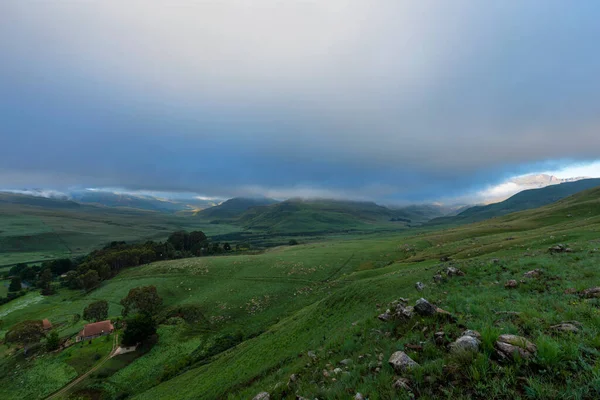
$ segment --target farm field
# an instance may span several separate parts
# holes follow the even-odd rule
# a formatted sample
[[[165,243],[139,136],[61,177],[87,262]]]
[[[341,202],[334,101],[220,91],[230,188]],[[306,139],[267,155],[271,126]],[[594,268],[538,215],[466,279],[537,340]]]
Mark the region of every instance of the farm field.
[[[421,366],[405,374],[413,394],[421,398],[563,398],[594,399],[600,394],[600,317],[598,300],[581,298],[576,292],[600,284],[600,190],[590,190],[551,205],[471,225],[436,231],[414,231],[336,238],[294,246],[281,246],[258,253],[164,261],[125,270],[90,293],[61,289],[57,295],[45,297],[33,292],[0,307],[1,335],[19,320],[48,318],[57,324],[61,337],[74,335],[84,323],[71,318],[93,300],[108,300],[110,318],[117,318],[122,310],[119,302],[132,288],[154,284],[166,307],[196,304],[202,310],[204,320],[194,323],[178,322],[158,326],[159,342],[142,356],[113,361],[77,387],[70,398],[132,399],[250,399],[265,390],[274,398],[305,398],[346,399],[359,392],[371,399],[409,398],[409,392],[394,389],[395,373],[386,361],[394,351],[403,350]],[[36,388],[26,385],[28,398],[42,398],[69,382],[76,373],[62,354],[39,356],[32,361],[13,355],[6,347],[0,348],[0,384],[3,399],[21,399],[26,390],[11,383],[35,376],[43,383]],[[413,303],[421,296],[455,316],[454,322],[442,317],[416,317],[408,323],[379,321],[376,317],[401,296]],[[504,365],[494,359],[494,340],[504,332],[524,336],[537,345],[538,351],[533,361]],[[433,333],[443,330],[449,340],[456,339],[464,329],[477,329],[482,335],[482,349],[471,357],[457,357],[435,343]],[[578,334],[554,333],[550,327],[565,321],[576,321],[580,326]],[[451,265],[460,269],[466,274],[434,282],[433,275]],[[565,242],[573,251],[551,255],[547,248]],[[523,273],[536,269],[543,271],[537,279],[523,279]],[[61,371],[51,378],[39,374],[48,367]],[[514,278],[519,283],[516,289],[506,289],[504,283]],[[426,284],[422,293],[415,289],[416,281]],[[288,385],[291,374],[297,377]]]

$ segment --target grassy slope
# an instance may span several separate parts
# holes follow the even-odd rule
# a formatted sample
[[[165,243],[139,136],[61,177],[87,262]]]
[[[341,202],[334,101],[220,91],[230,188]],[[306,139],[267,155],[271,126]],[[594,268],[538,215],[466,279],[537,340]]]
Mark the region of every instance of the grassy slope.
[[[600,283],[599,258],[595,252],[600,226],[600,192],[596,189],[554,205],[456,229],[415,234],[390,234],[273,249],[261,255],[175,260],[127,270],[89,295],[66,291],[42,300],[32,294],[0,307],[0,317],[7,327],[23,319],[48,317],[52,320],[80,311],[92,300],[103,298],[111,302],[110,315],[119,315],[118,301],[133,287],[155,283],[167,305],[191,303],[202,305],[210,326],[160,326],[160,343],[148,353],[101,382],[108,399],[128,392],[140,399],[252,398],[258,391],[269,390],[278,399],[290,374],[299,373],[301,378],[292,391],[306,397],[347,398],[357,391],[369,394],[371,399],[397,397],[391,389],[393,373],[385,362],[379,375],[373,371],[373,355],[383,353],[385,361],[391,352],[409,343],[426,342],[424,352],[410,354],[424,366],[411,377],[411,383],[424,398],[480,396],[491,398],[518,398],[532,391],[592,393],[600,368],[595,354],[600,350],[600,319],[589,303],[561,294],[567,286],[581,288]],[[444,351],[431,345],[431,333],[442,327],[442,321],[419,320],[420,328],[407,330],[376,321],[377,307],[399,297],[419,298],[413,287],[416,280],[428,283],[424,296],[456,314],[464,325],[483,332],[488,344],[499,331],[523,334],[540,344],[545,357],[541,362],[552,374],[542,376],[527,367],[501,369],[483,355],[469,365],[460,365],[457,377],[442,366],[456,364]],[[207,345],[215,334],[241,330],[248,340],[217,356],[209,364],[195,368],[161,384],[161,375],[197,348]],[[430,281],[442,255],[454,257],[468,275],[437,287]],[[547,336],[547,325],[574,318],[585,324],[574,349],[569,338]],[[542,267],[552,279],[507,292],[501,283],[510,278],[519,278],[524,271]],[[322,370],[344,358],[352,358],[355,363],[336,382],[323,378]],[[558,242],[569,242],[576,253],[557,256],[546,255],[545,248]],[[35,371],[23,363],[11,379],[25,379]],[[517,320],[493,314],[491,310],[523,311]],[[41,363],[67,370],[57,357],[46,357]],[[39,398],[48,392],[42,378],[39,391],[32,391],[29,398]],[[319,359],[314,363],[305,356],[308,349],[317,352]],[[65,323],[63,336],[79,328]],[[443,327],[452,336],[460,330],[455,326]],[[3,398],[19,398],[15,392],[8,391]],[[561,376],[567,373],[574,375],[569,384]],[[490,264],[492,256],[502,259],[500,264]],[[358,354],[372,354],[360,362]],[[558,366],[569,364],[566,372]],[[0,388],[8,384],[0,378]]]
[[[227,225],[213,225],[191,218],[185,218],[163,213],[137,210],[87,206],[63,207],[36,206],[4,203],[0,205],[0,265],[7,265],[19,262],[30,262],[84,254],[113,240],[135,241],[152,239],[157,240],[165,239],[171,232],[181,229],[201,229],[209,235],[228,233],[240,229]]]
[[[484,206],[477,206],[469,208],[455,216],[437,218],[429,222],[429,225],[438,225],[463,224],[476,222],[520,211],[542,207],[579,192],[600,186],[600,179],[585,179],[583,180],[553,185],[538,189],[525,190],[515,195],[504,201]]]

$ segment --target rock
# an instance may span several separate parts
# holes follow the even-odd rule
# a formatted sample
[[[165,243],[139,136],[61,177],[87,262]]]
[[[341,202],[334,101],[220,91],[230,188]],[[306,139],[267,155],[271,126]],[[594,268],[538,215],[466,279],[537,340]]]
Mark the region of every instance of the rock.
[[[523,274],[524,277],[529,278],[533,278],[538,277],[541,275],[542,271],[540,269],[536,269],[527,272]]]
[[[448,342],[446,338],[445,332],[441,331],[439,332],[434,333],[434,340],[436,344],[442,346],[446,344]]]
[[[296,374],[292,374],[289,378],[288,384],[293,383],[294,383],[298,380],[298,376]]]
[[[521,358],[527,359],[531,358],[537,351],[537,347],[525,338],[518,336],[509,334],[505,334],[499,336],[495,344],[496,353],[501,360],[512,360],[516,354],[519,354]]]
[[[443,278],[441,274],[437,274],[433,276],[433,278],[434,282],[439,283],[441,283],[443,280]]]
[[[386,311],[386,312],[379,315],[378,314],[378,319],[384,322],[390,321],[392,319],[392,315],[390,314]]]
[[[365,400],[364,396],[360,393],[359,392],[354,396],[354,400]]]
[[[350,359],[344,359],[339,362],[340,365],[347,366],[351,364],[352,364],[352,360]]]
[[[450,261],[450,257],[448,256],[442,256],[441,258],[440,256],[440,261],[442,262],[446,262]]]
[[[477,352],[481,343],[479,339],[473,336],[462,336],[450,345],[450,350],[453,352],[469,351],[473,352]]]
[[[262,392],[258,394],[251,400],[270,400],[270,396],[268,392]]]
[[[328,371],[324,369],[322,372],[323,376],[326,378],[328,378],[330,375]]]
[[[421,291],[425,289],[425,285],[421,282],[417,282],[415,285],[415,287],[417,291]]]
[[[577,294],[577,289],[573,288],[567,288],[566,290],[565,288],[564,294]]]
[[[582,291],[581,295],[586,298],[599,298],[600,296],[600,287],[592,287],[594,288],[589,288]]]
[[[390,358],[388,362],[394,369],[398,373],[408,370],[419,365],[415,361],[410,358],[407,354],[402,351],[398,351],[393,353]]]
[[[549,252],[553,254],[556,253],[568,253],[572,252],[572,249],[567,246],[563,244],[557,244],[557,245],[549,247],[548,250]]]
[[[403,306],[399,305],[396,309],[396,317],[400,319],[410,319],[413,317],[414,313],[414,307],[410,306]]]
[[[420,298],[416,303],[414,307],[414,311],[423,316],[429,316],[433,315],[437,312],[437,308],[430,303],[425,299],[424,298]]]
[[[308,351],[307,353],[308,357],[309,357],[314,360],[317,358],[316,354],[312,351]]]
[[[518,282],[515,280],[510,280],[506,282],[504,286],[506,287],[504,288],[508,288],[510,289],[519,287],[518,286]]]
[[[456,276],[464,276],[465,274],[464,272],[459,269],[455,267],[449,266],[451,267],[447,267],[445,271],[447,276],[449,277]]]
[[[472,330],[467,330],[463,332],[461,336],[470,336],[475,338],[479,340],[481,339],[481,335],[478,331]]]
[[[573,333],[577,333],[579,332],[579,328],[572,323],[562,323],[550,327],[550,330],[551,329],[558,332]]]
[[[491,260],[491,263],[496,264],[500,263],[500,259],[496,258],[495,258]]]
[[[399,379],[395,381],[393,385],[394,389],[399,390],[411,391],[411,389],[409,385],[408,386],[409,380],[405,378],[399,378]]]
[[[340,368],[335,368],[333,371],[333,373],[337,375],[343,372],[344,371]]]

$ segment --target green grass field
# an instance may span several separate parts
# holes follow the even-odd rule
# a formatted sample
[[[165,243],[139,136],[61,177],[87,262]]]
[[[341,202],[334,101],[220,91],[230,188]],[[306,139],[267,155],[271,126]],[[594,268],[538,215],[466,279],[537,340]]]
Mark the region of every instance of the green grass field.
[[[273,398],[349,399],[358,391],[370,399],[408,398],[408,393],[393,389],[394,372],[386,362],[392,352],[403,349],[421,365],[405,375],[416,397],[427,399],[464,399],[473,398],[594,399],[600,395],[600,303],[597,299],[585,300],[564,290],[600,286],[600,190],[592,190],[540,209],[526,211],[485,222],[443,230],[426,230],[341,237],[301,245],[276,247],[259,254],[183,259],[127,269],[89,294],[65,290],[48,298],[32,293],[0,307],[0,318],[4,321],[0,337],[12,325],[20,320],[48,318],[58,323],[61,336],[68,336],[79,330],[83,322],[72,324],[70,318],[94,300],[105,299],[110,303],[109,316],[120,315],[119,301],[133,287],[155,284],[166,306],[189,304],[200,306],[207,320],[198,324],[160,325],[158,345],[140,357],[113,361],[105,371],[81,384],[77,390],[84,398],[121,399],[250,399],[261,391],[269,391]],[[0,347],[0,386],[3,399],[42,398],[71,380],[76,373],[72,363],[62,354],[41,356],[31,360],[10,356],[11,350]],[[376,318],[390,302],[403,296],[413,302],[422,296],[456,316],[457,323],[434,317],[417,317],[408,324],[384,323]],[[503,365],[492,358],[493,342],[499,333],[521,334],[539,346],[534,361]],[[451,339],[467,328],[482,332],[482,350],[474,357],[456,357],[433,342],[433,333],[442,329]],[[218,336],[240,332],[244,340],[232,348],[206,358],[193,358],[212,346]],[[431,277],[444,266],[439,257],[448,257],[467,274],[436,284]],[[549,326],[574,319],[583,325],[577,335],[551,333]],[[503,285],[509,279],[523,280],[523,272],[538,268],[544,271],[540,278],[525,281],[512,291]],[[567,242],[574,252],[552,255],[547,252],[548,246]],[[353,361],[338,374],[322,372],[331,371],[345,358]],[[39,380],[39,386],[17,387],[14,382]],[[421,294],[413,287],[418,280],[427,285]],[[59,372],[51,377],[41,373],[50,367]],[[295,373],[299,378],[288,387],[288,378]],[[317,358],[307,357],[310,350]]]

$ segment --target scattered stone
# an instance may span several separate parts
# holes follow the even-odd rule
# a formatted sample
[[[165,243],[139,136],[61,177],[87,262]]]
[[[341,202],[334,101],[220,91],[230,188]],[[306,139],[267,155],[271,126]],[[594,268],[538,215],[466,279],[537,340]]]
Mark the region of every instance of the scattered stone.
[[[270,400],[270,396],[268,392],[262,392],[258,394],[252,399],[255,400]]]
[[[407,319],[407,320],[412,318],[414,314],[414,307],[410,306],[403,306],[399,305],[396,309],[396,316],[400,319]]]
[[[328,371],[324,369],[322,372],[323,376],[326,378],[328,378],[330,375]]]
[[[496,258],[495,258],[491,260],[491,263],[496,264],[500,263],[500,259]]]
[[[359,392],[354,396],[354,400],[365,400],[364,396]]]
[[[450,350],[455,353],[464,351],[477,352],[481,343],[479,339],[473,336],[462,336],[450,345]]]
[[[511,311],[496,311],[495,314],[498,315],[504,314],[507,315],[514,315],[516,316],[521,314],[521,312]]]
[[[378,319],[384,322],[390,321],[391,320],[393,316],[392,317],[391,312],[389,309],[385,311],[387,312],[378,315]]]
[[[523,276],[527,278],[532,278],[539,277],[542,273],[543,272],[539,269],[534,269],[536,270],[532,270],[525,273],[524,274]]]
[[[579,328],[572,323],[562,323],[550,327],[550,330],[551,329],[558,332],[573,333],[577,333],[579,332]]]
[[[441,331],[439,332],[434,333],[434,340],[437,345],[441,346],[446,345],[448,341],[446,338],[445,332]]]
[[[459,269],[455,267],[449,266],[451,267],[447,267],[445,271],[447,276],[449,277],[456,276],[464,276],[465,274],[464,272]]]
[[[340,365],[347,366],[351,364],[352,364],[352,360],[350,359],[344,359],[339,362]]]
[[[461,336],[470,336],[479,340],[481,339],[481,335],[478,331],[472,330],[467,330],[463,332]]]
[[[515,280],[510,280],[506,282],[504,286],[506,287],[504,288],[508,288],[510,289],[519,287],[518,286],[518,282]]]
[[[338,375],[338,374],[342,373],[343,370],[340,368],[336,368],[333,370],[334,374]]]
[[[433,278],[434,282],[439,283],[441,283],[443,280],[443,278],[441,274],[435,274]]]
[[[415,361],[410,358],[407,354],[402,351],[398,351],[393,353],[390,358],[388,362],[394,369],[398,373],[408,370],[419,365]]]
[[[375,367],[375,372],[378,373],[379,373],[381,369],[382,368],[378,367],[376,369]]]
[[[581,292],[582,296],[586,298],[599,298],[600,296],[600,287],[595,287],[587,289],[586,289]]]
[[[416,312],[420,315],[425,316],[429,316],[433,315],[437,312],[437,308],[426,300],[427,299],[421,298],[416,302],[416,303],[414,307],[415,312]]]
[[[448,256],[442,256],[440,259],[441,262],[446,262],[450,261],[450,257]]]
[[[572,249],[567,246],[563,244],[557,244],[557,245],[549,247],[548,251],[553,254],[558,253],[568,253],[572,252]]]
[[[292,374],[289,378],[289,382],[287,383],[293,383],[297,381],[298,377],[296,374]]]
[[[499,336],[495,344],[496,353],[501,360],[513,360],[516,354],[525,359],[531,358],[537,352],[537,347],[525,338],[519,336],[508,334],[504,334]]]
[[[417,282],[415,285],[415,287],[417,291],[421,291],[425,289],[425,285],[421,282]]]
[[[315,353],[313,352],[315,351],[308,351],[307,353],[308,357],[309,357],[314,360],[316,360],[317,357]]]
[[[399,379],[395,381],[393,385],[394,389],[399,390],[411,391],[411,389],[409,385],[408,386],[409,380],[405,378],[399,378]]]

